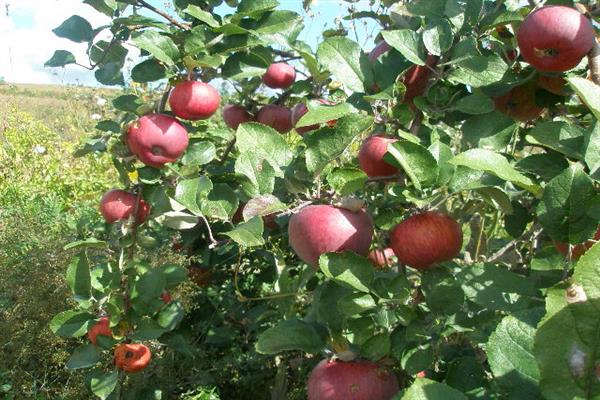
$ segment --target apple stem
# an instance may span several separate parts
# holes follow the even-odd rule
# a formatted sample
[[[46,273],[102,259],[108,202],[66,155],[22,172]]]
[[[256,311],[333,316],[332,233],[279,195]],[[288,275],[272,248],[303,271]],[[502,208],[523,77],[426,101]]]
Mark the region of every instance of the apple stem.
[[[591,75],[592,80],[596,85],[600,85],[600,45],[597,40],[594,40],[594,45],[588,56],[589,64]]]

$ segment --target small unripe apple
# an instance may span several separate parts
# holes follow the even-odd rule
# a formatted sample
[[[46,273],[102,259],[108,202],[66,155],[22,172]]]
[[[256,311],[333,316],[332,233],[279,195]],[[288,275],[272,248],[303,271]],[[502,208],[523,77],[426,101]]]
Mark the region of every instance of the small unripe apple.
[[[437,263],[450,260],[457,256],[461,250],[463,237],[460,225],[452,218],[446,214],[434,211],[430,211],[411,216],[396,226],[392,231],[390,237],[390,244],[400,263],[422,270],[427,269]]]
[[[338,360],[324,359],[311,372],[308,382],[308,400],[391,400],[400,390],[398,380],[392,371],[383,366],[367,360],[357,360],[346,362]]]
[[[351,250],[360,255],[366,256],[369,250],[373,233],[373,223],[369,214],[363,210],[355,212],[329,205],[313,205],[304,208],[299,212],[291,217],[288,226],[289,243],[297,255],[308,264],[314,267],[318,267],[318,260],[321,255],[328,252],[340,252],[346,250]]]
[[[175,162],[185,151],[188,145],[188,134],[184,126],[174,118],[163,114],[149,114],[142,117],[128,128],[127,142],[130,151],[138,157],[140,161],[149,166],[157,168],[161,168],[167,163]]]
[[[377,268],[388,268],[394,264],[394,259],[395,255],[393,249],[389,248],[382,249],[384,250],[378,249],[374,249],[369,252],[368,257],[369,261]]]
[[[134,213],[137,200],[137,196],[136,195],[120,189],[112,189],[104,194],[100,202],[100,211],[106,222],[113,223],[119,220],[127,220]],[[142,198],[139,203],[136,221],[139,224],[143,223],[146,219],[150,212],[150,207]]]
[[[385,162],[383,158],[387,151],[388,145],[397,141],[398,140],[379,135],[371,135],[363,143],[359,152],[358,158],[360,167],[369,177],[375,177],[390,176],[397,173],[398,169],[394,166]]]
[[[273,88],[277,88],[284,89],[289,87],[294,83],[296,76],[296,72],[294,68],[290,65],[286,63],[274,63],[269,66],[266,72],[263,76],[263,81],[268,87]]]
[[[537,82],[537,86],[551,93],[561,96],[568,96],[571,92],[567,83],[564,77],[560,76],[555,76],[539,75]]]
[[[497,110],[509,116],[518,121],[527,122],[536,119],[544,112],[544,108],[536,105],[535,100],[535,96],[536,86],[532,84],[528,83],[523,85],[515,87],[504,95],[494,99],[495,106]]]
[[[106,317],[101,317],[99,321],[94,324],[88,331],[87,335],[91,343],[95,345],[97,344],[97,336],[102,335],[112,337],[112,331],[110,328],[110,323],[109,318],[105,316]]]
[[[239,105],[229,104],[224,106],[222,113],[223,119],[227,126],[232,129],[236,130],[240,124],[255,121],[254,116],[248,112],[245,108]]]
[[[596,241],[600,240],[600,226],[594,236],[592,240],[589,240],[583,243],[572,246],[571,251],[571,260],[577,260],[594,245]],[[566,256],[568,252],[568,243],[556,242],[554,244],[556,249],[562,254]]]
[[[319,125],[317,124],[304,127],[296,127],[298,122],[308,111],[306,104],[302,103],[298,103],[291,111],[291,116],[292,124],[295,128],[296,132],[301,135],[304,135],[305,133],[319,128]],[[333,103],[325,99],[320,99],[318,100],[321,104],[328,105],[332,105]],[[329,127],[334,127],[338,120],[331,120],[327,122]]]
[[[521,25],[517,34],[517,39],[521,54],[526,61],[540,71],[553,72],[561,72],[569,70],[578,65],[582,59],[592,48],[595,38],[595,32],[589,19],[573,8],[562,6],[547,6],[538,9],[528,15]]]
[[[286,107],[272,104],[263,106],[258,112],[256,116],[257,122],[271,127],[281,133],[287,133],[292,129],[291,114],[291,110]]]
[[[185,81],[175,86],[170,95],[169,100],[170,107],[175,115],[183,119],[190,120],[195,120],[206,119],[213,115],[217,110],[220,104],[220,95],[216,89],[207,83],[195,81]]]

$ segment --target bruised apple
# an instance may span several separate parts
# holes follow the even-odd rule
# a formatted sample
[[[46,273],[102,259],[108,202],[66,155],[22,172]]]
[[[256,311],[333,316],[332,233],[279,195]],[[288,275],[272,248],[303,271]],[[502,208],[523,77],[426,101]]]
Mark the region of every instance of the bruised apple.
[[[600,226],[594,235],[593,239],[576,245],[573,245],[571,251],[571,259],[576,260],[580,258],[585,252],[594,245],[596,241],[600,240]],[[562,254],[566,256],[568,252],[568,243],[556,242],[554,244],[557,250]]]
[[[290,65],[286,63],[274,63],[269,66],[266,72],[263,76],[263,81],[265,85],[271,88],[275,88],[284,89],[290,87],[294,82],[296,77],[296,73],[295,68]]]
[[[117,346],[114,351],[114,361],[117,368],[125,372],[134,373],[144,370],[149,364],[151,360],[151,352],[149,348],[142,344],[134,344],[122,343]]]
[[[216,89],[207,83],[195,81],[185,81],[175,86],[170,95],[169,100],[169,104],[174,114],[182,119],[191,120],[197,120],[206,119],[213,115],[217,110],[220,104],[220,95]]]
[[[113,223],[119,220],[127,220],[134,213],[137,200],[137,196],[136,195],[120,189],[113,189],[104,194],[100,202],[100,211],[104,219],[109,223]],[[142,198],[139,203],[136,221],[138,223],[143,223],[146,219],[150,212],[150,207]]]
[[[517,39],[521,54],[526,61],[540,71],[553,72],[563,72],[571,69],[578,65],[582,59],[592,49],[595,38],[595,33],[590,20],[574,8],[563,6],[547,6],[538,9],[528,15],[521,25],[517,34]]]
[[[539,117],[545,109],[536,105],[535,100],[536,85],[529,83],[512,88],[509,92],[504,95],[494,99],[495,106],[497,110],[509,116],[518,121],[525,122],[531,121]]]
[[[255,121],[254,116],[248,112],[245,108],[239,105],[229,104],[224,107],[222,113],[223,119],[226,125],[231,129],[236,130],[240,124]]]
[[[437,263],[450,260],[457,256],[461,250],[463,237],[460,225],[451,217],[443,213],[435,211],[430,211],[411,216],[396,226],[390,234],[390,245],[398,259],[401,263],[417,269],[427,269]]]
[[[364,360],[346,361],[324,359],[312,370],[308,382],[308,400],[390,400],[400,391],[398,380],[392,371],[371,361]]]
[[[304,261],[313,267],[317,267],[320,255],[329,252],[340,252],[346,250],[351,250],[358,254],[366,256],[369,250],[373,233],[373,223],[369,214],[363,210],[355,212],[329,205],[313,205],[304,208],[298,213],[292,216],[288,225],[289,243],[297,255]]]
[[[127,141],[130,151],[138,157],[140,161],[149,166],[158,168],[162,168],[164,164],[176,161],[185,151],[188,145],[188,134],[184,126],[174,118],[163,114],[149,114],[142,117],[128,128]]]
[[[256,116],[257,122],[271,127],[281,133],[288,133],[292,128],[291,115],[291,111],[288,107],[272,104],[263,106],[258,112]]]
[[[375,177],[390,176],[396,174],[399,169],[383,160],[388,148],[388,145],[397,141],[397,139],[389,138],[382,135],[372,135],[364,141],[360,149],[358,157],[360,168],[370,177]]]
[[[387,248],[383,249],[374,249],[370,251],[367,257],[373,266],[380,268],[386,268],[392,266],[394,263],[394,259],[395,255],[392,248]]]

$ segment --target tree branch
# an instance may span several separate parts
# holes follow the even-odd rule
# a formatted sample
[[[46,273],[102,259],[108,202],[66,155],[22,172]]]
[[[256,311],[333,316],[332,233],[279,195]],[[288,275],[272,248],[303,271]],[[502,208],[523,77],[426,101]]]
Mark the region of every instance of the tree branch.
[[[594,45],[588,56],[589,64],[591,75],[592,80],[596,85],[600,85],[600,45],[596,39],[594,41]]]
[[[182,23],[176,20],[171,16],[165,12],[159,9],[148,3],[144,0],[137,0],[138,5],[139,5],[152,11],[161,16],[167,20],[174,25],[184,30],[189,30],[190,28],[189,24]]]

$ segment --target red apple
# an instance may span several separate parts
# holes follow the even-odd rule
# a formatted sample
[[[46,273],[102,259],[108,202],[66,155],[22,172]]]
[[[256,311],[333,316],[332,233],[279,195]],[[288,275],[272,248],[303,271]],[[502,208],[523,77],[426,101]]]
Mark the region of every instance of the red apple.
[[[460,225],[448,215],[435,211],[431,211],[415,215],[408,218],[396,226],[391,233],[390,238],[391,246],[400,263],[419,269],[427,269],[434,264],[452,259],[458,255],[461,249],[463,236]]]
[[[101,317],[99,321],[94,324],[88,331],[87,335],[91,343],[95,345],[97,344],[97,336],[102,335],[112,337],[112,331],[110,328],[110,323],[109,318],[105,316],[106,317]]]
[[[544,108],[540,107],[535,104],[535,96],[536,86],[529,83],[514,88],[504,95],[494,99],[495,106],[497,110],[508,115],[517,121],[526,122],[536,119],[543,113]]]
[[[195,81],[185,81],[175,86],[170,95],[169,100],[170,107],[175,115],[183,119],[190,120],[195,120],[206,119],[213,115],[218,109],[220,102],[220,96],[217,90],[207,83]]]
[[[308,400],[391,400],[400,390],[398,381],[392,370],[367,360],[358,360],[348,362],[324,359],[311,372],[308,382]]]
[[[378,249],[374,249],[369,252],[368,257],[369,261],[377,268],[386,268],[392,266],[394,263],[394,259],[395,255],[393,249],[389,248],[382,249],[384,250]]]
[[[594,245],[596,241],[600,240],[600,227],[599,227],[592,240],[589,240],[583,243],[579,244],[573,246],[571,250],[571,259],[576,260],[580,258],[585,252]],[[558,251],[562,254],[566,256],[568,252],[568,244],[560,242],[554,242],[555,246]]]
[[[298,213],[292,216],[288,224],[289,243],[297,255],[304,261],[317,268],[320,255],[329,252],[340,252],[346,250],[351,250],[366,257],[372,240],[373,230],[373,223],[369,214],[363,210],[355,212],[329,205],[313,205],[304,208]]]
[[[289,108],[272,104],[263,106],[257,113],[256,118],[257,122],[271,127],[281,133],[288,133],[292,128],[291,115],[291,111]]]
[[[145,164],[152,167],[161,168],[164,164],[176,161],[185,151],[188,145],[188,135],[185,127],[174,118],[163,114],[150,114],[140,118],[137,122],[131,125],[128,130],[127,141],[130,151],[134,154]]]
[[[567,96],[570,94],[570,90],[566,80],[561,76],[555,76],[539,75],[537,82],[537,86],[551,93],[561,96]]]
[[[254,116],[248,112],[245,108],[239,105],[229,104],[224,107],[222,113],[223,119],[227,126],[232,129],[236,130],[240,124],[255,121]]]
[[[172,301],[172,297],[168,291],[166,290],[164,290],[161,295],[160,297],[162,301],[166,304],[168,304]]]
[[[100,202],[100,211],[106,222],[113,223],[118,220],[127,220],[134,212],[137,200],[137,195],[118,189],[112,189],[104,194]],[[142,199],[140,199],[136,221],[139,225],[145,221],[150,212],[150,206]]]
[[[547,6],[538,9],[527,16],[519,28],[517,39],[522,56],[527,62],[540,71],[553,72],[562,72],[574,68],[591,49],[595,39],[595,32],[589,19],[575,9],[564,6]]]
[[[378,42],[374,48],[369,52],[368,56],[369,62],[373,63],[382,55],[390,51],[393,48],[383,40],[379,42]]]
[[[307,105],[303,103],[299,103],[291,110],[291,116],[292,126],[296,127],[298,122],[308,111]],[[307,132],[320,128],[318,124],[310,126],[294,128],[298,134],[303,135]],[[328,105],[333,105],[333,103],[325,99],[320,99],[318,100],[321,104]],[[337,120],[332,120],[327,122],[328,126],[333,127],[337,122]]]
[[[384,156],[387,151],[388,145],[397,141],[397,139],[390,138],[380,135],[372,135],[363,142],[358,157],[360,168],[370,177],[390,176],[396,174],[399,170],[394,166],[389,164],[383,160]]]
[[[277,88],[284,89],[289,87],[294,83],[296,76],[296,72],[294,68],[290,65],[286,63],[274,63],[269,66],[266,72],[263,76],[263,81],[268,87],[273,88]]]
[[[428,55],[425,66],[416,65],[410,68],[403,77],[403,82],[406,88],[406,91],[404,95],[404,99],[407,103],[412,104],[412,101],[415,97],[423,95],[426,89],[432,72],[430,68],[432,68],[437,64],[438,58],[432,55]]]

